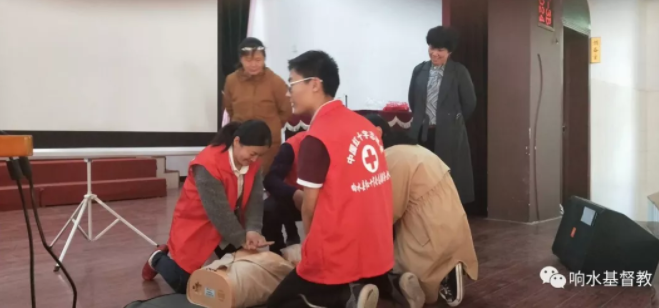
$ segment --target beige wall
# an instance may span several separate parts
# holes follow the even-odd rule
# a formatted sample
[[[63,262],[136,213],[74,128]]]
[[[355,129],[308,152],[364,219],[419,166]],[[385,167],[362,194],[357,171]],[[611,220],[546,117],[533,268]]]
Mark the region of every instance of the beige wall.
[[[630,0],[626,1],[606,0],[589,0],[591,15],[591,36],[602,38],[602,62],[591,66],[591,198],[595,202],[624,214],[635,220],[648,221],[648,206],[647,195],[651,192],[659,190],[659,167],[657,163],[659,156],[659,129],[656,119],[659,115],[657,104],[659,85],[657,74],[659,67],[656,57],[656,50],[659,39],[658,24],[654,19],[659,13],[657,0]]]
[[[659,57],[657,55],[659,48],[659,18],[659,1],[654,0],[646,3],[645,15],[646,29],[644,42],[645,50],[645,78],[646,84],[645,89],[646,93],[645,97],[646,109],[646,153],[646,184],[645,195],[659,192]]]

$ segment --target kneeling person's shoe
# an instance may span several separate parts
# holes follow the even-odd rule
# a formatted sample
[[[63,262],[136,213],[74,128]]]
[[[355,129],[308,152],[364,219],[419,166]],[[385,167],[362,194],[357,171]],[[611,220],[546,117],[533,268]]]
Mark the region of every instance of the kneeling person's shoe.
[[[379,297],[379,290],[375,285],[371,284],[363,284],[355,283],[350,285],[351,296],[346,305],[346,308],[377,308],[377,305]]]
[[[287,233],[286,246],[291,246],[296,244],[300,244],[301,242],[299,235],[288,235]]]
[[[421,287],[417,276],[409,272],[405,272],[400,278],[398,282],[398,286],[401,292],[405,298],[410,308],[422,308],[425,303],[425,295]]]
[[[463,296],[463,273],[462,264],[458,263],[454,269],[447,275],[441,283],[440,288],[440,296],[447,302],[449,306],[454,307],[458,306],[462,302]]]
[[[156,271],[153,267],[152,262],[155,256],[160,253],[168,253],[168,249],[167,245],[161,245],[157,247],[156,251],[153,252],[143,267],[142,272],[142,276],[144,280],[149,281],[153,280],[158,273]]]

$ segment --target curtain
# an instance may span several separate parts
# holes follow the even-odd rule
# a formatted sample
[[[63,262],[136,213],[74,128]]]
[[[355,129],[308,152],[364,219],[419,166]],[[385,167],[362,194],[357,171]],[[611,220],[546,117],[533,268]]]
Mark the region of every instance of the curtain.
[[[222,92],[224,88],[225,82],[225,75],[223,71],[222,61],[223,57],[223,51],[222,53],[224,43],[223,40],[224,37],[223,32],[223,1],[219,0],[218,5],[218,32],[219,36],[218,57],[218,78],[219,82],[218,86],[219,90],[217,110],[217,128],[218,132],[222,127],[223,111],[224,111],[223,104],[223,96]]]
[[[220,19],[222,34],[221,68],[221,70],[226,76],[233,72],[239,60],[238,50],[238,45],[246,38],[249,20],[250,0],[220,0],[222,8],[220,10],[222,14]]]
[[[239,59],[238,50],[238,46],[247,34],[250,6],[250,0],[220,0],[218,8],[219,23],[218,21],[219,39],[220,42],[218,60],[219,66],[218,72],[219,76],[219,85],[220,93],[219,97],[217,118],[218,132],[222,125],[224,112],[222,97],[223,99],[222,90],[223,90],[226,76],[233,72]]]

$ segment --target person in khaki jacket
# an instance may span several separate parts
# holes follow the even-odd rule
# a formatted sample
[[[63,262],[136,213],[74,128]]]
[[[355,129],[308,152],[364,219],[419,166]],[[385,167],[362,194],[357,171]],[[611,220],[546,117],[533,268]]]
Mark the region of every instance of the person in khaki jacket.
[[[393,185],[394,249],[396,266],[395,272],[411,272],[417,276],[424,292],[426,304],[435,303],[441,295],[452,308],[459,305],[463,297],[463,272],[476,281],[478,274],[478,263],[467,218],[448,167],[438,156],[421,146],[413,139],[403,133],[393,132],[387,122],[379,116],[374,114],[366,116],[382,133],[386,159]]]
[[[272,145],[269,151],[261,157],[261,169],[265,175],[269,170],[271,164],[281,144],[281,131],[291,114],[291,102],[287,96],[288,86],[284,80],[265,65],[266,49],[261,41],[252,37],[247,37],[239,46],[240,63],[237,70],[226,78],[222,99],[223,105],[231,121],[240,122],[255,119],[263,121],[269,126],[272,134]]]

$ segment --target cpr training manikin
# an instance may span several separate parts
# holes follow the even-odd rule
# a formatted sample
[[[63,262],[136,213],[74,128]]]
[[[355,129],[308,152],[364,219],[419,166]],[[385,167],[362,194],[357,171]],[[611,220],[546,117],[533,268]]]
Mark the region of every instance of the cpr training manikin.
[[[190,277],[187,288],[187,297],[190,302],[203,307],[212,308],[251,307],[265,304],[269,296],[300,260],[301,254],[301,247],[298,243],[282,250],[283,257],[268,251],[264,252],[241,250],[233,254],[229,254],[194,272]]]

